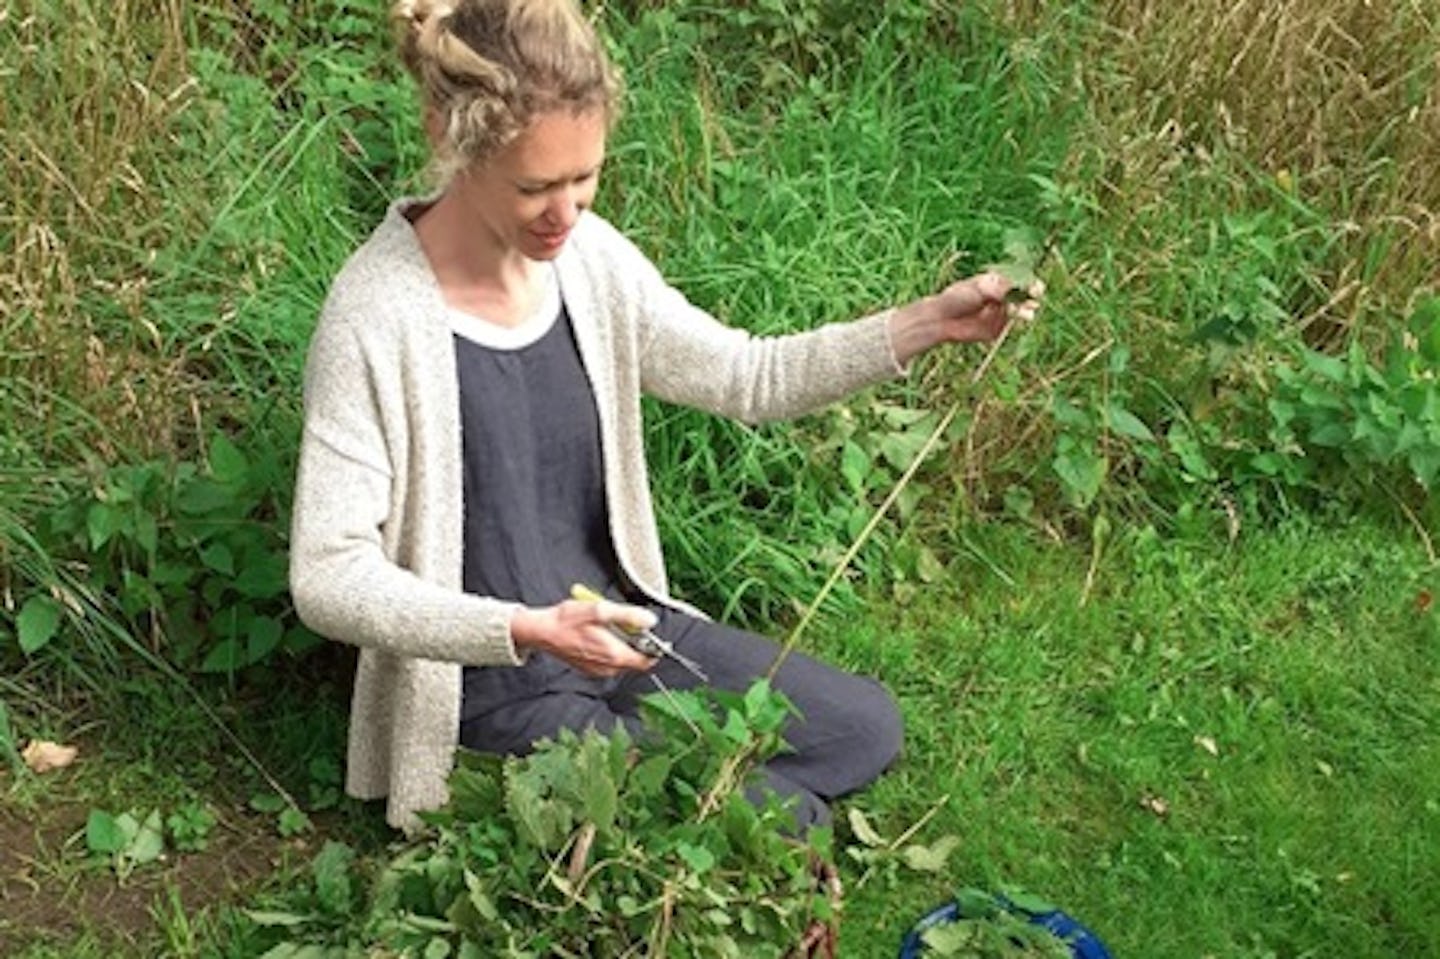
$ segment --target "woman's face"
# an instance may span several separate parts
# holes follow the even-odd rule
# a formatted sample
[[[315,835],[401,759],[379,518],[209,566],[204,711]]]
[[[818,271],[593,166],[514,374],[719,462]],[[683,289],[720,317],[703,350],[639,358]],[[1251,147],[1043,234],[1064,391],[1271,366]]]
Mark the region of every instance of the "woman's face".
[[[484,229],[504,252],[518,252],[533,260],[552,260],[562,249],[581,212],[593,203],[604,158],[608,124],[606,114],[598,108],[577,113],[564,109],[538,114],[529,127],[497,154],[459,174],[450,186],[459,192]]]

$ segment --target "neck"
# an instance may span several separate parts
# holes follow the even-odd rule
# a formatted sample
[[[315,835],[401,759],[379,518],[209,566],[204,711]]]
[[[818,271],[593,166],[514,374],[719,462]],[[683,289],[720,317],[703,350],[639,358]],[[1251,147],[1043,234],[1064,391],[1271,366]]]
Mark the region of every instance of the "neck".
[[[468,287],[483,287],[498,291],[511,291],[525,288],[531,283],[540,266],[513,247],[504,247],[482,229],[477,229],[474,218],[454,190],[446,190],[414,223],[423,249],[443,287],[449,282]]]
[[[473,215],[453,190],[447,190],[414,220],[414,229],[447,305],[501,326],[514,326],[527,318],[543,285],[544,267],[512,247],[504,246],[482,228],[478,228]]]

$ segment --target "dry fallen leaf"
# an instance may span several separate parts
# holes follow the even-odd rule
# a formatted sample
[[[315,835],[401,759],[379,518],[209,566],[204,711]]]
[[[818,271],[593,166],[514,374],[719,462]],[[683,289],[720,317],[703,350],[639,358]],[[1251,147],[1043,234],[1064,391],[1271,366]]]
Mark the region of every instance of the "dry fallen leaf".
[[[28,768],[39,775],[71,765],[75,761],[79,748],[69,745],[63,745],[48,741],[32,740],[22,752],[22,758]]]

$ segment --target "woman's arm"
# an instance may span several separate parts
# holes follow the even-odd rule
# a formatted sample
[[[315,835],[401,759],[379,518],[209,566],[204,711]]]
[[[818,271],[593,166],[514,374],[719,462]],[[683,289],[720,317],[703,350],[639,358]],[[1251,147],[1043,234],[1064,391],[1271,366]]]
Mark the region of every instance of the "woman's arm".
[[[651,261],[616,232],[610,238],[617,273],[624,278],[622,300],[638,305],[641,316],[642,389],[662,399],[698,407],[746,422],[787,418],[813,411],[869,385],[902,375],[915,356],[943,343],[989,341],[998,336],[1010,318],[1005,301],[1011,285],[998,274],[985,274],[953,284],[936,294],[853,321],[830,323],[805,332],[776,336],[758,336],[724,325],[666,282]]]

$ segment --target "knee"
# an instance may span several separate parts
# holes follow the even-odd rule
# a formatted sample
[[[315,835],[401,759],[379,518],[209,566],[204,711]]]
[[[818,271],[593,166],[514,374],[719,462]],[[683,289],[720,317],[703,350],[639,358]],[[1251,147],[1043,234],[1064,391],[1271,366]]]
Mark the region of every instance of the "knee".
[[[878,776],[893,764],[902,753],[904,738],[904,721],[898,704],[888,689],[876,681],[866,679],[867,693],[863,698],[866,750],[874,764],[874,775]]]

